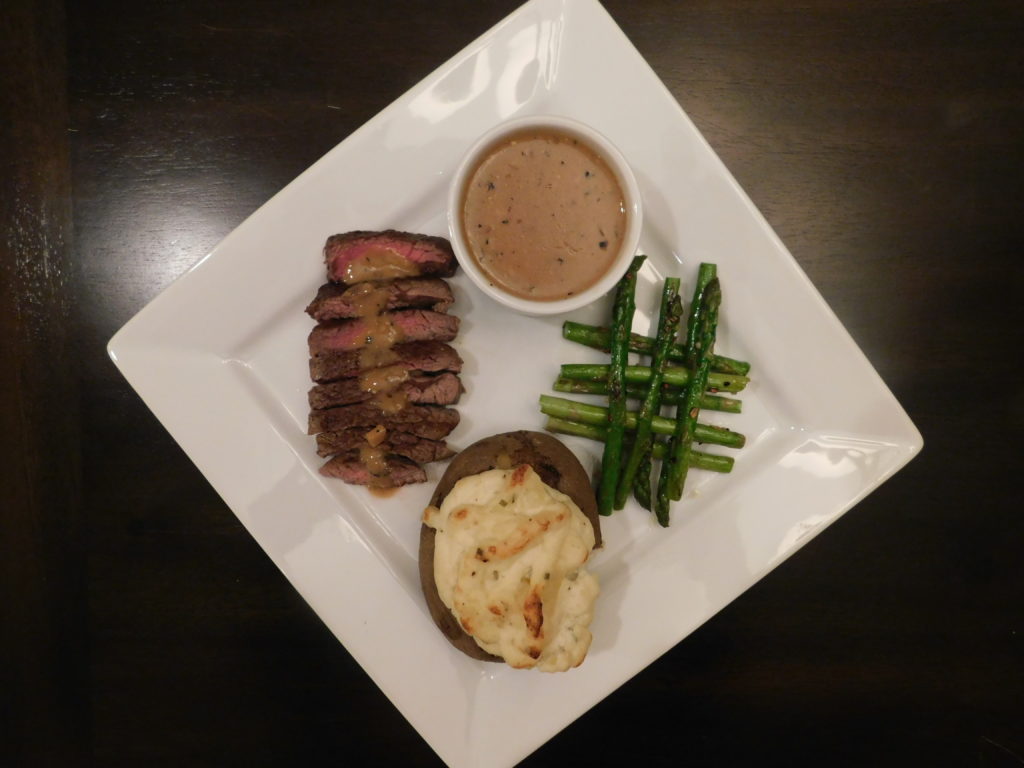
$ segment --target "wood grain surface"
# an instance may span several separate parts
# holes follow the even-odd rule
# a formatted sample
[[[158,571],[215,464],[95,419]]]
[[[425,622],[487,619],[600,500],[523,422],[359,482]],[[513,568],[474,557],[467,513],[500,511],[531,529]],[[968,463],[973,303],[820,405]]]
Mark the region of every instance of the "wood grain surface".
[[[0,7],[0,509],[0,765],[437,765],[438,759],[293,590],[106,358],[105,343],[121,325],[291,179],[518,4],[447,0],[362,3],[180,0],[174,3],[10,0]],[[525,764],[651,765],[1008,766],[1024,764],[1024,501],[1019,474],[1024,436],[1021,298],[1024,293],[1024,6],[1019,1],[831,0],[608,0],[606,6],[770,222],[922,431],[927,445],[919,458],[734,603],[526,760]]]

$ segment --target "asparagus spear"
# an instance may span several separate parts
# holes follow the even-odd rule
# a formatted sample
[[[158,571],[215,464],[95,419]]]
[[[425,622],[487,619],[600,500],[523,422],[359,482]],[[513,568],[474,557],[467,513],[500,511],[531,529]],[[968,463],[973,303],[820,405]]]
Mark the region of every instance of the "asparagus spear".
[[[623,508],[636,480],[637,484],[643,484],[645,479],[637,476],[641,461],[651,449],[652,438],[651,420],[661,407],[662,381],[668,350],[676,334],[682,314],[682,305],[678,295],[680,284],[679,278],[668,278],[664,281],[655,346],[651,367],[652,372],[647,391],[638,413],[635,437],[616,490],[613,504],[617,510]],[[645,480],[649,486],[650,480],[649,474]],[[642,497],[650,496],[641,493]]]
[[[626,406],[624,370],[627,362],[628,342],[635,310],[635,290],[637,274],[645,258],[641,255],[635,257],[619,284],[613,307],[613,322],[611,351],[611,363],[607,368],[607,380],[609,389],[608,430],[602,461],[601,477],[598,495],[598,510],[601,515],[610,515],[613,509],[614,497],[619,478]]]
[[[601,382],[608,379],[608,366],[599,364],[563,364],[560,369],[560,376],[565,379]],[[713,372],[709,374],[707,388],[713,391],[721,391],[735,393],[743,390],[750,380],[745,376]],[[665,384],[677,387],[684,387],[688,384],[691,375],[688,369],[680,367],[665,367],[663,380]],[[651,368],[642,366],[625,366],[625,379],[627,383],[647,384],[651,376]]]
[[[668,457],[662,464],[662,470],[657,493],[656,506],[659,522],[664,526],[668,525],[668,500],[680,500],[688,468],[688,458],[696,432],[700,396],[703,391],[706,379],[710,371],[710,352],[714,343],[718,310],[721,300],[721,291],[717,278],[713,278],[693,301],[700,304],[698,313],[694,318],[692,358],[696,366],[685,404],[678,408],[675,428],[669,444]]]
[[[602,442],[605,438],[606,431],[604,427],[581,423],[554,417],[549,417],[544,428],[551,432],[577,436]],[[731,457],[692,451],[689,459],[692,468],[724,473],[732,472],[735,460]],[[666,449],[666,442],[654,440],[652,446],[653,458],[662,459]]]
[[[705,292],[710,282],[717,277],[717,268],[715,264],[709,263],[701,263],[698,270],[697,280],[694,291],[694,297],[691,303],[690,312],[687,323],[684,363],[691,372],[695,371],[699,362],[699,337],[702,330],[702,321],[706,319]],[[704,353],[709,355],[714,353],[708,348]]]
[[[604,426],[609,425],[609,409],[604,407],[548,395],[541,395],[539,399],[541,412],[546,415],[591,425]],[[697,422],[694,432],[694,440],[701,443],[715,444],[733,448],[742,448],[745,443],[745,435],[726,428]],[[652,419],[652,431],[657,434],[670,435],[674,433],[676,420],[655,415]],[[624,426],[626,430],[633,430],[636,426],[636,412],[628,410],[625,414]]]
[[[652,505],[651,494],[651,479],[653,468],[653,458],[656,453],[663,455],[665,446],[663,442],[654,439],[648,449],[644,451],[638,466],[633,485],[633,491],[634,497],[640,506],[647,510],[651,510]]]
[[[606,395],[608,391],[607,384],[603,382],[585,381],[576,381],[560,377],[553,384],[554,391],[578,394],[589,394]],[[742,400],[704,393],[701,398],[700,406],[702,410],[711,410],[732,413],[742,413]],[[662,405],[677,405],[685,399],[685,390],[662,386]],[[626,392],[628,398],[637,399],[643,399],[646,395],[647,388],[642,385],[627,383]]]
[[[607,352],[610,344],[610,333],[608,329],[567,320],[563,325],[563,338],[590,347],[603,350]],[[715,354],[712,359],[712,371],[745,376],[750,372],[751,363]],[[652,356],[655,346],[655,339],[638,334],[632,334],[630,338],[630,351]],[[669,347],[669,360],[685,361],[685,345],[676,344]]]
[[[684,346],[684,362],[690,375],[685,391],[685,399],[677,408],[676,418],[673,432],[668,442],[668,457],[662,464],[656,491],[655,506],[655,514],[660,524],[666,528],[669,523],[670,507],[671,501],[679,498],[675,493],[677,486],[681,492],[681,484],[677,483],[678,469],[672,465],[677,459],[677,449],[686,446],[684,428],[687,422],[685,414],[692,394],[704,391],[697,388],[699,376],[697,341],[698,325],[707,325],[707,307],[704,300],[707,286],[716,273],[716,267],[702,263],[699,268],[686,328],[686,342]],[[706,361],[706,356],[700,356],[700,362]],[[684,457],[678,457],[681,463]],[[686,467],[681,469],[685,473]]]

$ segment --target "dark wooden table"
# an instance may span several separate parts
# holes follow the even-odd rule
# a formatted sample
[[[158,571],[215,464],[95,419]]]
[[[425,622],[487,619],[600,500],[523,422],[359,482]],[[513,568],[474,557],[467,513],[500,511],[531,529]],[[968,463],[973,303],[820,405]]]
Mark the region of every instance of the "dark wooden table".
[[[288,584],[108,361],[103,346],[115,330],[298,173],[517,4],[446,0],[394,2],[72,2],[9,0],[0,7],[0,509],[0,765],[434,765],[438,760]],[[1021,3],[885,0],[611,1],[607,7],[749,193],[919,426],[927,443],[922,455],[793,558],[528,759],[527,764],[751,765],[1019,765],[1024,763],[1024,551],[1022,324],[1024,233],[1024,14]]]

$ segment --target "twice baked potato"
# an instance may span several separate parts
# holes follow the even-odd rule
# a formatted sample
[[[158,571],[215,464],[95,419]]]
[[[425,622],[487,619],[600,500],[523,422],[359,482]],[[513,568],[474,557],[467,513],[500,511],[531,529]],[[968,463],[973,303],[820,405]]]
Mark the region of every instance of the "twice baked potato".
[[[452,460],[434,492],[424,520],[439,512],[448,496],[459,481],[468,478],[500,475],[503,482],[521,482],[527,466],[550,489],[569,497],[590,524],[592,536],[586,530],[586,543],[596,547],[601,543],[600,523],[595,497],[589,476],[572,452],[557,439],[546,433],[527,431],[517,431],[496,435],[480,440],[464,450]],[[455,647],[472,658],[490,661],[507,661],[514,666],[530,666],[528,658],[525,664],[503,658],[487,651],[463,628],[470,624],[465,615],[461,622],[441,597],[435,577],[436,529],[424,522],[421,529],[419,552],[419,570],[424,597],[435,624]],[[582,592],[587,579],[594,580],[592,589],[596,597],[596,579],[585,572],[577,585],[577,571],[570,571],[567,578],[574,583],[565,585],[557,595],[548,590],[538,574],[534,578],[536,594],[528,594],[526,622],[538,637],[538,649],[542,642],[553,642],[556,615],[548,611],[548,627],[542,627],[545,616],[542,612],[541,595],[552,604],[576,585]],[[546,532],[550,523],[562,524],[563,515],[546,518],[541,513],[535,518],[532,513],[515,519],[530,521],[520,526],[532,526],[532,534],[516,529],[510,535],[519,542],[516,546],[520,549],[533,544],[533,533]],[[489,558],[481,548],[465,568],[484,568]],[[495,615],[510,607],[496,600],[489,608]],[[578,541],[575,545],[577,561],[586,559],[590,551],[580,553]],[[586,635],[586,646],[589,647],[589,631],[584,624],[580,633]],[[499,552],[490,566],[496,569],[502,556]],[[572,512],[578,530],[581,523],[578,512]],[[490,470],[518,470],[513,473],[491,473]],[[480,514],[480,506],[473,506],[474,514]],[[498,570],[493,570],[494,580],[499,579]],[[523,610],[518,602],[511,610]],[[535,616],[529,613],[531,607],[535,608]],[[584,622],[589,625],[589,613]]]

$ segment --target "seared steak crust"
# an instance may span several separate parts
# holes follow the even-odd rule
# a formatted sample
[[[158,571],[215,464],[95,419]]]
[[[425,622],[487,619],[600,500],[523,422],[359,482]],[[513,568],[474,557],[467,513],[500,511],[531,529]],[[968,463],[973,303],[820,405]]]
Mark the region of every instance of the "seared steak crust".
[[[433,372],[448,371],[457,372],[461,371],[463,361],[455,350],[447,344],[439,341],[425,341],[398,343],[392,349],[396,358],[393,364],[402,366],[411,371]],[[310,361],[310,369],[312,380],[322,383],[358,376],[361,370],[359,350],[347,352],[327,351],[313,356]]]
[[[436,375],[425,374],[412,376],[396,388],[393,393],[405,398],[407,402],[418,404],[448,405],[456,403],[462,391],[461,382],[455,374],[446,372]],[[314,386],[308,393],[310,407],[316,410],[374,400],[375,394],[364,389],[356,377]]]
[[[368,429],[379,424],[389,431],[402,431],[432,439],[441,439],[451,432],[459,422],[459,413],[455,409],[433,406],[410,405],[394,414],[385,414],[370,402],[312,411],[309,417],[309,434],[337,431],[354,427],[364,427]]]
[[[323,247],[328,280],[305,310],[318,323],[308,336],[310,375],[316,384],[309,392],[308,433],[317,435],[318,454],[333,457],[319,469],[324,475],[375,488],[386,488],[426,481],[426,472],[416,463],[450,458],[454,453],[442,439],[459,423],[459,413],[445,406],[456,403],[463,390],[457,375],[463,365],[458,353],[444,342],[453,340],[459,331],[459,318],[445,313],[455,300],[450,286],[442,278],[454,274],[458,264],[447,239],[393,230],[359,231],[330,236]]]
[[[350,277],[348,268],[352,263],[364,258],[370,253],[387,253],[393,259],[406,264],[411,275],[446,277],[454,274],[457,264],[450,242],[446,238],[428,236],[392,230],[380,231],[355,231],[331,236],[326,242],[324,254],[329,279],[334,282],[345,283],[359,282],[358,277],[354,280]]]
[[[387,454],[404,456],[419,463],[425,463],[448,459],[456,453],[443,441],[427,439],[405,432],[393,431],[388,433],[386,438],[377,446]],[[317,434],[317,453],[324,457],[338,455],[356,458],[360,447],[365,444],[366,428],[352,428],[344,430]]]
[[[353,351],[361,349],[371,343],[375,334],[394,334],[396,341],[408,342],[417,341],[451,341],[457,336],[459,325],[459,317],[420,309],[407,309],[388,312],[371,320],[356,318],[320,323],[311,332],[308,338],[309,351],[312,356],[326,351]]]
[[[342,456],[337,456],[325,463],[319,470],[322,475],[341,479],[350,484],[374,486],[376,488],[391,488],[414,483],[426,482],[426,472],[414,462],[401,456],[388,456],[386,460],[387,470],[386,475],[373,475],[365,465],[357,459],[353,460]]]
[[[321,286],[316,297],[306,308],[306,312],[319,322],[357,317],[362,314],[367,300],[379,301],[383,310],[390,310],[406,308],[422,308],[445,313],[455,300],[450,287],[444,280],[434,278],[411,278],[375,283],[362,283],[351,287],[329,282]]]

